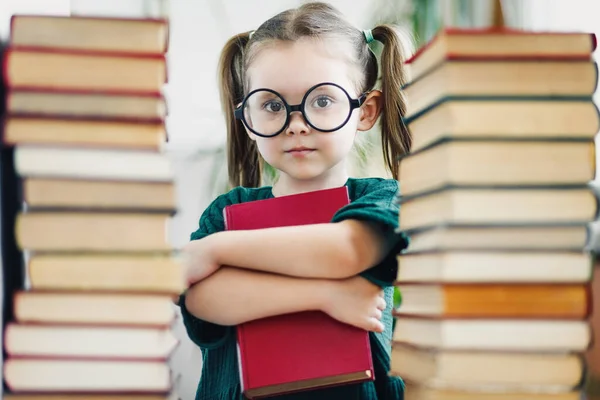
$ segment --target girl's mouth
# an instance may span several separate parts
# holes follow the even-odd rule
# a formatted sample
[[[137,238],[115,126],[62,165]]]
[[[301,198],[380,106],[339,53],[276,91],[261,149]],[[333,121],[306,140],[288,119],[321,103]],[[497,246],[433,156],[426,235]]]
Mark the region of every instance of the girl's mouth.
[[[302,147],[296,147],[286,151],[286,153],[296,156],[304,156],[309,154],[316,150],[315,149],[304,147],[300,146]]]

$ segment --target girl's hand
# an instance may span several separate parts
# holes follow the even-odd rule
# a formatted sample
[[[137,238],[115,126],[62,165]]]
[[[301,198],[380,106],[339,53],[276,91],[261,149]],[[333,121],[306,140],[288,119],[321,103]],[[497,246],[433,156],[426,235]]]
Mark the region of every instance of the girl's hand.
[[[210,235],[202,239],[189,242],[182,250],[185,268],[185,276],[187,285],[190,286],[206,278],[218,270],[220,266],[216,261],[213,249],[215,247],[211,245]]]
[[[349,324],[369,331],[380,332],[384,331],[384,326],[381,320],[382,316],[382,312],[386,307],[383,290],[378,286],[373,284],[361,276],[356,276],[345,280],[331,281],[331,287],[329,291],[329,295],[322,310],[333,318],[341,322]]]

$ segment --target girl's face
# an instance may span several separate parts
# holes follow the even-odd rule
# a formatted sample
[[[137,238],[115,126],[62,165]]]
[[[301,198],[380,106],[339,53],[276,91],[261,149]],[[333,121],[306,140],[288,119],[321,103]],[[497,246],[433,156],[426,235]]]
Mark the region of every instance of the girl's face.
[[[300,104],[306,92],[315,85],[325,82],[335,83],[344,88],[351,98],[356,99],[361,95],[354,84],[357,72],[342,54],[345,48],[335,48],[331,42],[319,42],[307,39],[289,43],[278,43],[260,50],[248,70],[249,86],[248,92],[261,88],[271,89],[279,93],[289,105]],[[258,136],[247,130],[252,140],[256,141],[259,150],[264,159],[284,176],[296,180],[310,180],[328,177],[332,174],[347,174],[345,161],[352,148],[360,119],[361,109],[355,109],[344,126],[333,132],[322,132],[310,127],[300,112],[290,113],[289,124],[278,136],[266,138]],[[327,105],[320,100],[318,106]]]

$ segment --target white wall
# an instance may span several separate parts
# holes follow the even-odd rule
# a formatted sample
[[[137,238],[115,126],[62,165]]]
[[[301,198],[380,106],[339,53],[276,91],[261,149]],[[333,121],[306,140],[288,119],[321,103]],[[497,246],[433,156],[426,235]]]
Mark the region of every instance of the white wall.
[[[6,40],[9,32],[9,22],[11,15],[18,13],[32,13],[58,15],[68,15],[70,11],[70,0],[0,0],[0,40]]]

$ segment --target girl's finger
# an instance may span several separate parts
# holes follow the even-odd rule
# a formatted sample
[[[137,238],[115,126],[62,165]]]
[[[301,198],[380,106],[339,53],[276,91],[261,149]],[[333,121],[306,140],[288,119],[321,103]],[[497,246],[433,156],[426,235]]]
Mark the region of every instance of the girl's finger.
[[[378,320],[372,317],[370,319],[369,317],[368,326],[369,326],[368,330],[376,332],[383,332],[384,330],[384,325]]]
[[[377,320],[381,320],[383,315],[381,310],[379,309],[374,309],[371,316],[376,318]]]

